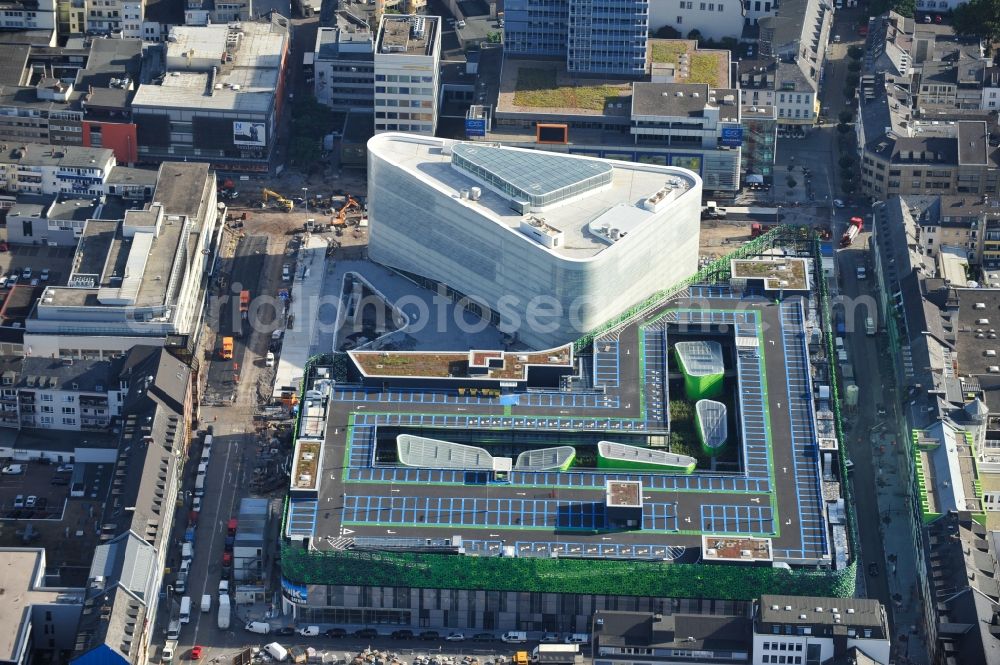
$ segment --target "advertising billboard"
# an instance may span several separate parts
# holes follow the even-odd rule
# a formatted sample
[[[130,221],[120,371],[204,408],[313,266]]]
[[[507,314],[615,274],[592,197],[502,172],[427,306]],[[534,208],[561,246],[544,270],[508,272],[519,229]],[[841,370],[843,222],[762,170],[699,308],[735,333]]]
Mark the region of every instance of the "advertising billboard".
[[[482,117],[476,118],[471,118],[467,117],[465,120],[465,129],[467,138],[476,137],[486,137],[486,118]]]
[[[743,128],[740,126],[724,126],[721,131],[721,146],[738,147],[742,145],[743,139]]]
[[[282,576],[282,588],[285,598],[290,602],[294,604],[305,605],[308,601],[308,594],[307,587],[290,581]]]
[[[264,123],[260,122],[255,122],[233,121],[233,144],[239,146],[262,147],[266,147],[266,128]]]

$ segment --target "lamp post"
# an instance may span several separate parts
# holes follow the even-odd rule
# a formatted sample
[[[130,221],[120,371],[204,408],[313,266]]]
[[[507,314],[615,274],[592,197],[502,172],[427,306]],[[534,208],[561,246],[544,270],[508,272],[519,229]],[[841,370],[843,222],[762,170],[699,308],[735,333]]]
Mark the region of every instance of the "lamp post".
[[[305,211],[308,212],[308,187],[302,187],[304,203],[305,207]]]

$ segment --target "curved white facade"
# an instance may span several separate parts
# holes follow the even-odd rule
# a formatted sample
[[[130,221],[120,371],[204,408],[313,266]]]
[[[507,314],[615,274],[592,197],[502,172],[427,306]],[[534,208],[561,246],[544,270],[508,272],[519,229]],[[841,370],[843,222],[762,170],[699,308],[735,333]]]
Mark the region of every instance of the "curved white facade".
[[[497,162],[525,160],[525,189],[544,189],[537,172],[561,173],[594,161],[613,167],[612,181],[546,208],[520,214],[508,193],[451,164],[454,141],[387,132],[371,139],[368,144],[370,242],[369,255],[372,260],[446,285],[489,306],[499,317],[501,330],[536,348],[547,348],[572,341],[660,289],[670,286],[697,271],[702,180],[685,169],[476,144]],[[476,195],[476,186],[483,193],[478,201],[463,197]],[[525,234],[542,229],[535,237]]]

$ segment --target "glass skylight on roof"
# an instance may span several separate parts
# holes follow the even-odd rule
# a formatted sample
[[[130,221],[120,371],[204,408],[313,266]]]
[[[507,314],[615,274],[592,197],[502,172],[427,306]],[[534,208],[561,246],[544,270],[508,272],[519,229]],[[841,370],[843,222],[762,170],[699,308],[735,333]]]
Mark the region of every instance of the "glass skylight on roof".
[[[453,167],[474,178],[491,188],[516,200],[529,202],[532,208],[540,208],[610,184],[612,177],[612,167],[600,161],[581,158],[573,158],[540,151],[524,151],[492,146],[467,143],[458,143],[453,146],[452,161]]]

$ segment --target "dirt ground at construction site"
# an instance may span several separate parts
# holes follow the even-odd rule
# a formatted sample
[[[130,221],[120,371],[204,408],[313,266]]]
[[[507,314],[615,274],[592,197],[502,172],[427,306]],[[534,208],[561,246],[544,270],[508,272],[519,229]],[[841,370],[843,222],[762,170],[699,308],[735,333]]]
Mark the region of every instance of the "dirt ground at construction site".
[[[751,239],[751,222],[747,221],[702,220],[701,224],[700,243],[699,255],[703,258],[715,259],[732,252],[740,246]]]

